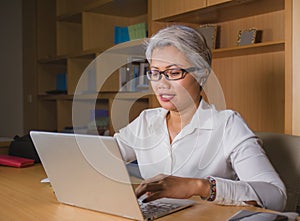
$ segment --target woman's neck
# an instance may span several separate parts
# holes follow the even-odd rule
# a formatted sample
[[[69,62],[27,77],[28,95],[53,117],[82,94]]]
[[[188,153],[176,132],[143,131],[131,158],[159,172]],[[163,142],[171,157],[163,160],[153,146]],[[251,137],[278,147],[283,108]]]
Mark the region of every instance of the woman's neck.
[[[191,105],[190,107],[180,111],[171,111],[167,114],[166,118],[168,130],[169,132],[170,139],[171,143],[172,141],[176,136],[186,125],[190,123],[191,120],[199,106],[201,99],[200,97],[200,101],[194,105]]]

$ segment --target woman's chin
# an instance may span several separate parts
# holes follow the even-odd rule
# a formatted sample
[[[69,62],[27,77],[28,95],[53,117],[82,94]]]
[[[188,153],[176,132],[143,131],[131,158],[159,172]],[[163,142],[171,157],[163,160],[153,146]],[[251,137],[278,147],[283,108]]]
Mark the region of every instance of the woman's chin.
[[[172,110],[176,110],[176,109],[175,105],[171,102],[161,101],[159,101],[161,107],[170,111]]]

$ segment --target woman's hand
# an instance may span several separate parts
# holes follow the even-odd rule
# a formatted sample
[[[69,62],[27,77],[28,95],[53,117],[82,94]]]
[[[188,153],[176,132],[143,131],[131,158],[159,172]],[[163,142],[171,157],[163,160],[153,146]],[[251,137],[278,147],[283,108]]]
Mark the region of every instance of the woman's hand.
[[[195,195],[202,197],[208,197],[210,193],[210,184],[207,179],[186,178],[164,175],[159,175],[152,178],[146,180],[141,183],[136,189],[136,194],[138,198],[146,193],[148,197],[144,199],[143,203],[144,202],[149,202],[161,198],[165,197],[170,198],[182,198],[186,199],[191,197]]]

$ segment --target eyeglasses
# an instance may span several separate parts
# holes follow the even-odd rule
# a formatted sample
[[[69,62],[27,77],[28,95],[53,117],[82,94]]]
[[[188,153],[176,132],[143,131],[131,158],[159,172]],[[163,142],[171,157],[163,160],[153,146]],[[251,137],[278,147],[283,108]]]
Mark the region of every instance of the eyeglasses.
[[[182,79],[186,76],[187,73],[192,72],[198,70],[198,68],[194,67],[184,69],[178,68],[167,69],[163,71],[155,70],[150,70],[146,72],[147,76],[147,78],[151,81],[159,81],[162,77],[163,74],[167,80],[173,81],[177,80]]]

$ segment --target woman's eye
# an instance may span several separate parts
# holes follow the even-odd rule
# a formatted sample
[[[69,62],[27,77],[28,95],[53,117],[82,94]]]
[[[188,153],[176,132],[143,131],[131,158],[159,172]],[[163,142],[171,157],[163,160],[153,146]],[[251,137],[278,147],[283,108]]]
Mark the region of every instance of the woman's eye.
[[[172,77],[176,77],[180,75],[181,73],[181,72],[177,70],[175,71],[176,70],[169,72],[169,76]]]
[[[160,73],[156,71],[152,71],[151,75],[154,77],[158,77],[160,74]]]

